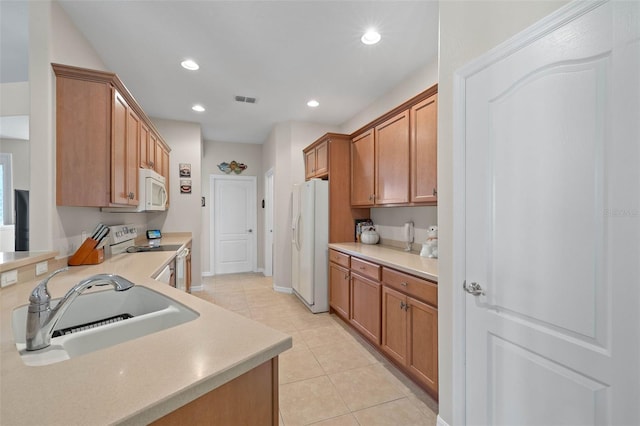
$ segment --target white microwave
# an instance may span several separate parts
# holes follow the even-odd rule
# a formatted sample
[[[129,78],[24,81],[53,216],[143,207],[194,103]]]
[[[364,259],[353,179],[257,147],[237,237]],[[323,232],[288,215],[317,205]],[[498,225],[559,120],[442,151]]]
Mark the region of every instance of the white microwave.
[[[139,211],[164,211],[166,207],[167,195],[165,181],[165,177],[150,169],[139,169]]]
[[[139,171],[139,177],[138,185],[139,189],[138,196],[139,203],[137,207],[109,208],[103,208],[102,211],[111,212],[135,212],[158,211],[166,211],[167,194],[165,181],[165,177],[150,169],[145,169],[141,168]]]

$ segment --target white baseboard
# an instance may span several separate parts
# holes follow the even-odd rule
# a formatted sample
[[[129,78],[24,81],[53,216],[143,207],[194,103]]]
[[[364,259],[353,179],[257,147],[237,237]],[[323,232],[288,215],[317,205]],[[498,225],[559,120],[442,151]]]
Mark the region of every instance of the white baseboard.
[[[264,269],[262,268],[258,268],[253,271],[256,273],[263,273],[264,275]]]
[[[202,275],[202,277],[210,277],[214,276],[214,273],[212,272],[203,272]]]
[[[436,426],[449,426],[447,422],[445,422],[438,414],[437,419],[437,421]]]
[[[283,287],[275,285],[273,287],[275,291],[280,293],[291,294],[293,293],[293,289],[290,287]]]
[[[203,286],[201,285],[193,286],[192,284],[191,289],[191,291],[201,291],[203,290]]]

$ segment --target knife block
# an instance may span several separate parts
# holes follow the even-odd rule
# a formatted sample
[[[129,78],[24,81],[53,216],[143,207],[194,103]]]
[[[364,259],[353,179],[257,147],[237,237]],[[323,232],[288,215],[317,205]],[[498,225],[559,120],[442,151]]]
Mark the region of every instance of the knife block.
[[[68,266],[89,265],[101,264],[104,260],[104,248],[97,249],[98,241],[91,238],[87,238],[74,254],[68,259]]]

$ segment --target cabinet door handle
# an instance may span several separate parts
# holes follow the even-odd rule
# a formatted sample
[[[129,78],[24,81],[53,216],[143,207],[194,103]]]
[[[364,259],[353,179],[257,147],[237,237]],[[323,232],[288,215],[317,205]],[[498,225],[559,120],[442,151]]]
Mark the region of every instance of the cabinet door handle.
[[[437,196],[437,192],[436,188],[433,188],[433,196]]]
[[[400,309],[404,310],[406,305],[402,300],[400,303]]]
[[[349,277],[349,274],[347,273],[345,273],[344,278],[346,281]]]
[[[407,285],[407,282],[401,282],[400,285],[404,287],[407,287],[408,283]]]

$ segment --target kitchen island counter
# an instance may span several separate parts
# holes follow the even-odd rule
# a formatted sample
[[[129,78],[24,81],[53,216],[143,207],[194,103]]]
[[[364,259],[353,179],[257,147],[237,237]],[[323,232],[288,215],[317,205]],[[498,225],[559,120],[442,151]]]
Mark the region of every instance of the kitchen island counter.
[[[11,313],[16,307],[27,304],[30,293],[39,280],[14,285],[0,290],[1,323],[0,328],[0,425],[38,424],[64,425],[77,424],[146,424],[159,418],[267,362],[292,346],[292,337],[152,279],[175,256],[175,252],[147,252],[115,255],[98,265],[73,267],[52,279],[48,286],[52,298],[58,298],[79,281],[97,273],[111,273],[121,275],[138,285],[148,287],[181,303],[199,313],[199,317],[192,321],[62,362],[36,367],[24,365],[17,351],[11,329]],[[161,244],[187,244],[192,240],[189,233],[166,235]]]

